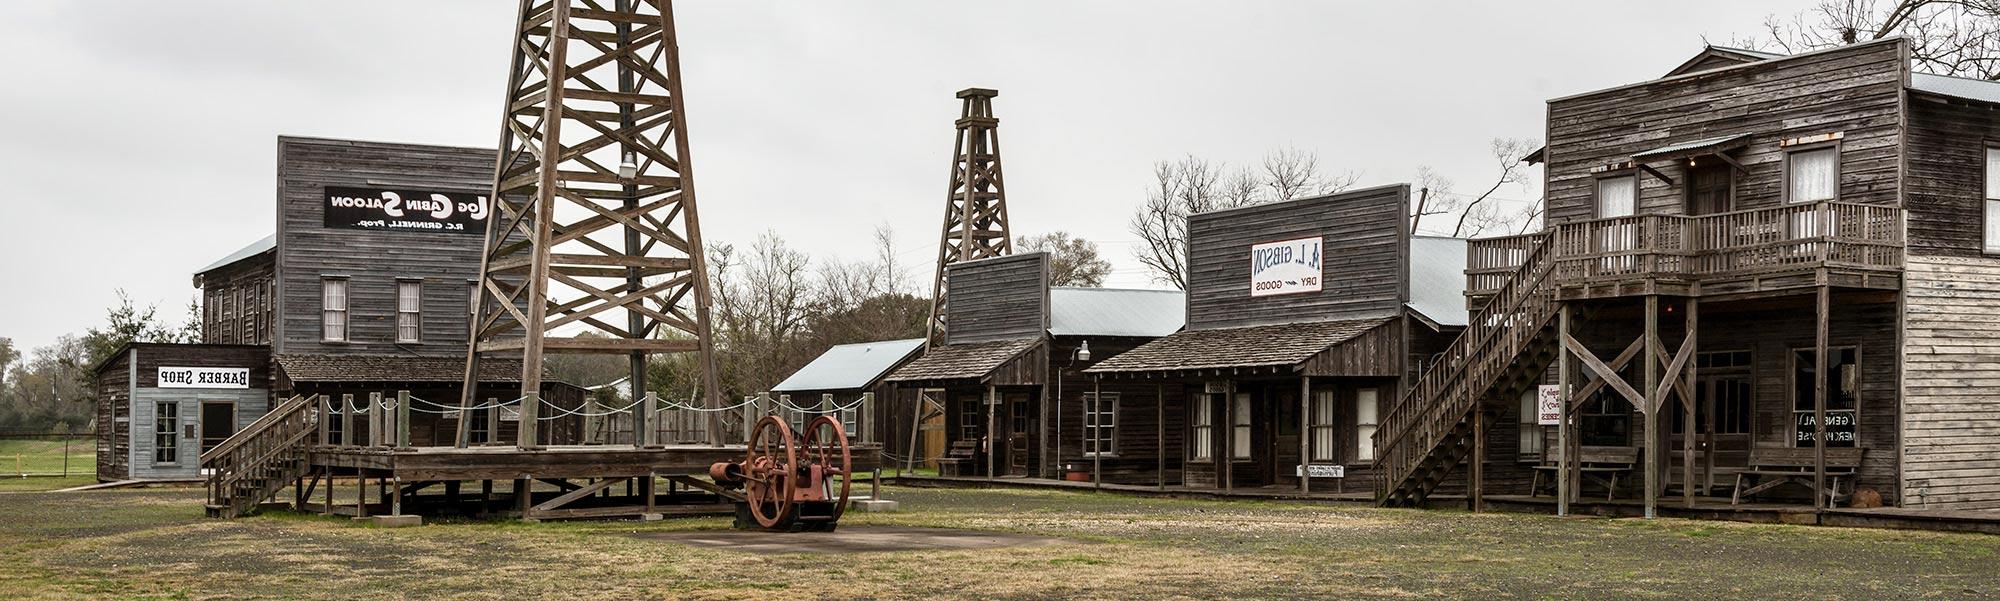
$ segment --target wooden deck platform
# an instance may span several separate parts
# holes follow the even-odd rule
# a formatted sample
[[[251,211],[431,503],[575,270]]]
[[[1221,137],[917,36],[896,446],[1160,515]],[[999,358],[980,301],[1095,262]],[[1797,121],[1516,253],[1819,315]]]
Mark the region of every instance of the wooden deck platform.
[[[711,463],[740,460],[747,454],[744,445],[673,445],[645,448],[622,445],[564,445],[525,450],[510,446],[380,448],[325,446],[312,446],[307,454],[312,467],[331,467],[341,472],[368,471],[369,475],[399,478],[405,481],[462,480],[508,480],[526,478],[601,478],[706,474]]]
[[[1301,494],[1295,486],[1241,487],[1229,490],[1171,485],[1163,486],[1104,483],[1100,486],[1092,483],[1027,477],[1001,477],[901,475],[892,479],[896,484],[925,487],[985,488],[1019,488],[1088,491],[1096,490],[1141,496],[1183,498],[1283,500],[1373,505],[1373,491],[1319,492]]]

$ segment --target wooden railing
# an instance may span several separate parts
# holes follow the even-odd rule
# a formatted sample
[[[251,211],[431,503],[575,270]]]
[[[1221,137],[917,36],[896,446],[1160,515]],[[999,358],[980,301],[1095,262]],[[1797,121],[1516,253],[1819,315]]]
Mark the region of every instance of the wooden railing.
[[[1404,484],[1468,414],[1486,392],[1530,346],[1556,313],[1551,277],[1557,269],[1553,249],[1558,238],[1549,237],[1527,246],[1513,272],[1492,293],[1494,298],[1468,322],[1468,327],[1379,420],[1375,446],[1379,451],[1377,465],[1385,471],[1380,497],[1385,499]]]
[[[319,418],[315,397],[294,396],[200,456],[201,473],[206,475],[210,510],[227,518],[242,515],[278,492],[304,469],[305,439],[314,431]]]
[[[1540,233],[1473,240],[1468,243],[1467,295],[1479,299],[1492,296],[1527,256],[1523,249],[1553,237],[1556,278],[1565,283],[1587,283],[1644,277],[1688,282],[1752,276],[1828,266],[1867,269],[1899,269],[1902,264],[1902,210],[1896,207],[1835,202],[1816,202],[1698,216],[1650,214],[1559,224]]]

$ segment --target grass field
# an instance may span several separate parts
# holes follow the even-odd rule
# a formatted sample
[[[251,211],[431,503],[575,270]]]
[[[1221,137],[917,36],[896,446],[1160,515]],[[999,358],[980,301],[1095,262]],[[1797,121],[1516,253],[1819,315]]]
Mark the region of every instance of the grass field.
[[[0,476],[18,476],[24,472],[30,475],[59,475],[65,472],[65,452],[67,443],[67,470],[70,475],[95,473],[95,453],[94,440],[87,438],[64,439],[0,439]]]
[[[1083,597],[1161,599],[1344,597],[1348,598],[1975,599],[2000,597],[2000,536],[1659,520],[1650,521],[1313,506],[1279,503],[1183,501],[1052,491],[891,490],[906,511],[892,514],[850,514],[842,529],[881,525],[955,527],[1061,537],[1045,546],[951,551],[757,555],[646,538],[647,534],[728,527],[722,518],[584,523],[454,522],[401,530],[360,527],[347,520],[280,513],[227,521],[202,518],[197,488],[0,495],[0,591],[12,598],[612,598],[805,599],[890,598],[1040,599]],[[813,535],[775,535],[808,545]]]

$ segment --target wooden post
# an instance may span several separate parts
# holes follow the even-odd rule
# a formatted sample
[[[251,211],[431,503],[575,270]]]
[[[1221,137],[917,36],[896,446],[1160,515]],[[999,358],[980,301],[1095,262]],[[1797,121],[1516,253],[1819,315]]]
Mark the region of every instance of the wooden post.
[[[1567,466],[1573,456],[1568,450],[1570,434],[1571,405],[1570,370],[1569,350],[1559,342],[1557,360],[1558,367],[1559,413],[1556,480],[1557,513],[1559,517],[1568,515],[1570,498],[1570,474]],[[1559,307],[1558,324],[1559,340],[1570,339],[1571,319],[1571,307],[1566,303]]]
[[[521,404],[517,429],[518,438],[517,447],[522,450],[539,450],[541,446],[537,435],[539,406],[541,402],[539,390],[526,392]]]
[[[1483,490],[1484,466],[1486,455],[1486,411],[1475,407],[1472,417],[1473,441],[1472,460],[1469,466],[1470,492],[1468,499],[1468,508],[1474,512],[1481,512],[1484,508]]]
[[[1646,295],[1645,300],[1643,367],[1643,393],[1641,400],[1646,406],[1642,407],[1644,423],[1644,493],[1643,505],[1645,518],[1650,519],[1657,517],[1657,503],[1659,496],[1660,456],[1661,450],[1658,414],[1660,407],[1657,397],[1658,373],[1659,366],[1658,357],[1658,295]]]
[[[353,415],[355,411],[352,394],[342,394],[342,412],[341,447],[356,447],[354,430],[355,422]]]
[[[1100,378],[1092,377],[1092,385],[1091,418],[1085,422],[1099,426],[1089,434],[1093,441],[1092,468],[1092,476],[1093,488],[1101,490],[1101,459],[1106,450],[1102,445],[1102,439],[1098,437],[1102,429],[1101,402],[1101,385]]]
[[[454,447],[462,449],[470,447],[470,421],[473,417],[472,410],[476,396],[477,377],[466,377],[465,382],[467,389],[461,392],[457,421],[454,438]],[[476,289],[472,294],[477,298],[484,295]],[[497,408],[488,411],[497,412]],[[475,311],[475,320],[477,315]]]
[[[1696,404],[1699,396],[1696,376],[1699,350],[1698,333],[1698,316],[1699,300],[1694,297],[1687,297],[1685,301],[1686,312],[1685,321],[1690,350],[1693,354],[1683,366],[1684,373],[1682,390],[1686,393],[1681,396],[1684,409],[1683,416],[1683,452],[1682,468],[1684,508],[1693,508],[1695,503],[1695,467],[1697,416]]]
[[[385,418],[386,413],[382,392],[369,392],[368,397],[368,408],[367,412],[368,426],[368,447],[377,448],[383,447],[386,440],[384,436],[387,424]]]
[[[357,471],[356,479],[357,503],[356,517],[368,517],[367,500],[367,479],[364,472]]]
[[[395,446],[400,449],[407,449],[411,447],[411,431],[409,422],[411,395],[408,390],[398,390],[397,395],[397,410],[395,414],[396,434]]]
[[[1829,336],[1830,288],[1823,284],[1817,288],[1816,326],[1814,372],[1814,405],[1813,410],[1814,462],[1813,486],[1816,509],[1826,509],[1830,504],[1825,492],[1825,448],[1827,437],[1826,413],[1828,396]]]
[[[1165,400],[1164,395],[1164,383],[1156,384],[1156,457],[1157,461],[1156,470],[1156,488],[1164,491],[1166,482],[1165,473],[1166,463],[1164,433],[1165,435],[1164,418],[1165,414],[1164,407]]]
[[[1300,491],[1302,495],[1310,494],[1310,475],[1309,466],[1311,462],[1310,443],[1312,422],[1310,398],[1311,394],[1311,377],[1301,375],[1301,379],[1299,407],[1300,411],[1299,452],[1299,467]]]
[[[391,499],[391,516],[401,516],[402,503],[404,492],[401,477],[394,477]]]
[[[524,474],[523,478],[516,479],[514,489],[517,507],[519,514],[518,518],[524,520],[530,519],[529,513],[533,507],[532,492],[533,476]]]
[[[330,444],[330,426],[333,415],[331,411],[331,405],[327,396],[318,394],[320,411],[317,426],[318,444],[323,446]]]
[[[651,448],[661,446],[658,437],[657,397],[655,392],[648,391],[643,396],[639,406],[633,409],[635,430],[634,445],[641,448]]]
[[[484,410],[487,423],[487,433],[482,445],[500,445],[500,429],[502,422],[501,415],[503,410],[500,406],[497,398],[489,397],[484,404],[488,408]]]
[[[997,438],[997,408],[1000,402],[996,385],[989,384],[987,388],[986,402],[987,426],[984,436],[987,445],[986,454],[987,462],[986,476],[990,479],[995,477],[999,451],[1000,442]]]
[[[1223,488],[1226,492],[1233,491],[1234,441],[1234,413],[1236,390],[1236,382],[1232,379],[1226,381],[1224,403],[1224,421],[1220,424],[1223,434],[1223,447],[1218,454],[1222,467]]]
[[[656,475],[649,471],[645,476],[638,478],[638,494],[643,497],[644,513],[650,515],[656,513],[656,496],[655,492],[656,482]]]
[[[904,475],[914,471],[919,447],[921,425],[923,420],[924,408],[928,394],[924,389],[919,389],[913,401],[914,408],[913,419],[910,429],[910,444],[906,450],[907,454],[905,461]]]
[[[325,502],[322,508],[322,514],[326,516],[332,516],[335,498],[335,486],[333,481],[334,475],[331,466],[324,469],[325,486],[324,496]]]

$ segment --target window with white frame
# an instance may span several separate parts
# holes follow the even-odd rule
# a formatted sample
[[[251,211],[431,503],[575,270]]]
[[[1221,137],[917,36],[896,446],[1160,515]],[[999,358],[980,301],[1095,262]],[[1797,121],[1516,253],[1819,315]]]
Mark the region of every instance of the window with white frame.
[[[1637,177],[1629,174],[1612,177],[1605,177],[1597,180],[1597,217],[1602,218],[1629,216],[1635,214],[1636,206]]]
[[[1518,444],[1519,454],[1523,457],[1540,454],[1543,446],[1543,430],[1539,423],[1539,387],[1530,387],[1521,395],[1518,421]]]
[[[2000,147],[1988,147],[1986,151],[1984,165],[1984,225],[1983,248],[1984,252],[2000,254]]]
[[[1836,147],[1827,146],[1791,152],[1787,157],[1787,201],[1795,203],[1827,201],[1838,199],[1838,151]]]
[[[1374,435],[1377,431],[1378,401],[1379,390],[1371,387],[1357,390],[1355,401],[1356,431],[1356,461],[1373,461],[1375,457],[1375,448]]]
[[[1084,421],[1084,433],[1083,448],[1086,456],[1105,455],[1115,455],[1116,449],[1118,393],[1083,393]]]
[[[1335,396],[1333,390],[1315,390],[1313,394],[1311,405],[1311,460],[1316,461],[1336,461],[1336,433],[1339,425],[1335,421]]]
[[[1614,218],[1634,215],[1636,211],[1638,181],[1636,175],[1628,174],[1596,179],[1597,218]],[[1626,220],[1601,225],[1593,233],[1597,238],[1595,245],[1598,251],[1608,253],[1619,253],[1636,249],[1638,236],[1637,223]],[[1636,257],[1628,255],[1606,257],[1600,261],[1600,269],[1613,272],[1630,270],[1636,267]]]
[[[155,408],[155,442],[154,463],[176,463],[178,459],[179,427],[178,402],[158,402]]]
[[[1214,438],[1214,414],[1217,395],[1211,394],[1201,394],[1196,397],[1195,409],[1191,425],[1193,443],[1191,460],[1205,462],[1213,460]]]
[[[845,434],[849,439],[858,440],[863,439],[860,418],[863,412],[863,406],[866,400],[864,396],[851,401],[845,404],[837,404],[839,419]]]
[[[1231,435],[1231,458],[1237,460],[1248,459],[1252,458],[1252,428],[1251,411],[1252,405],[1250,393],[1236,393],[1233,400],[1231,415],[1232,428]]]
[[[348,341],[348,281],[343,278],[323,278],[322,283],[322,339],[326,341]]]
[[[416,280],[398,280],[397,285],[398,292],[397,317],[397,343],[421,343],[421,282]]]

